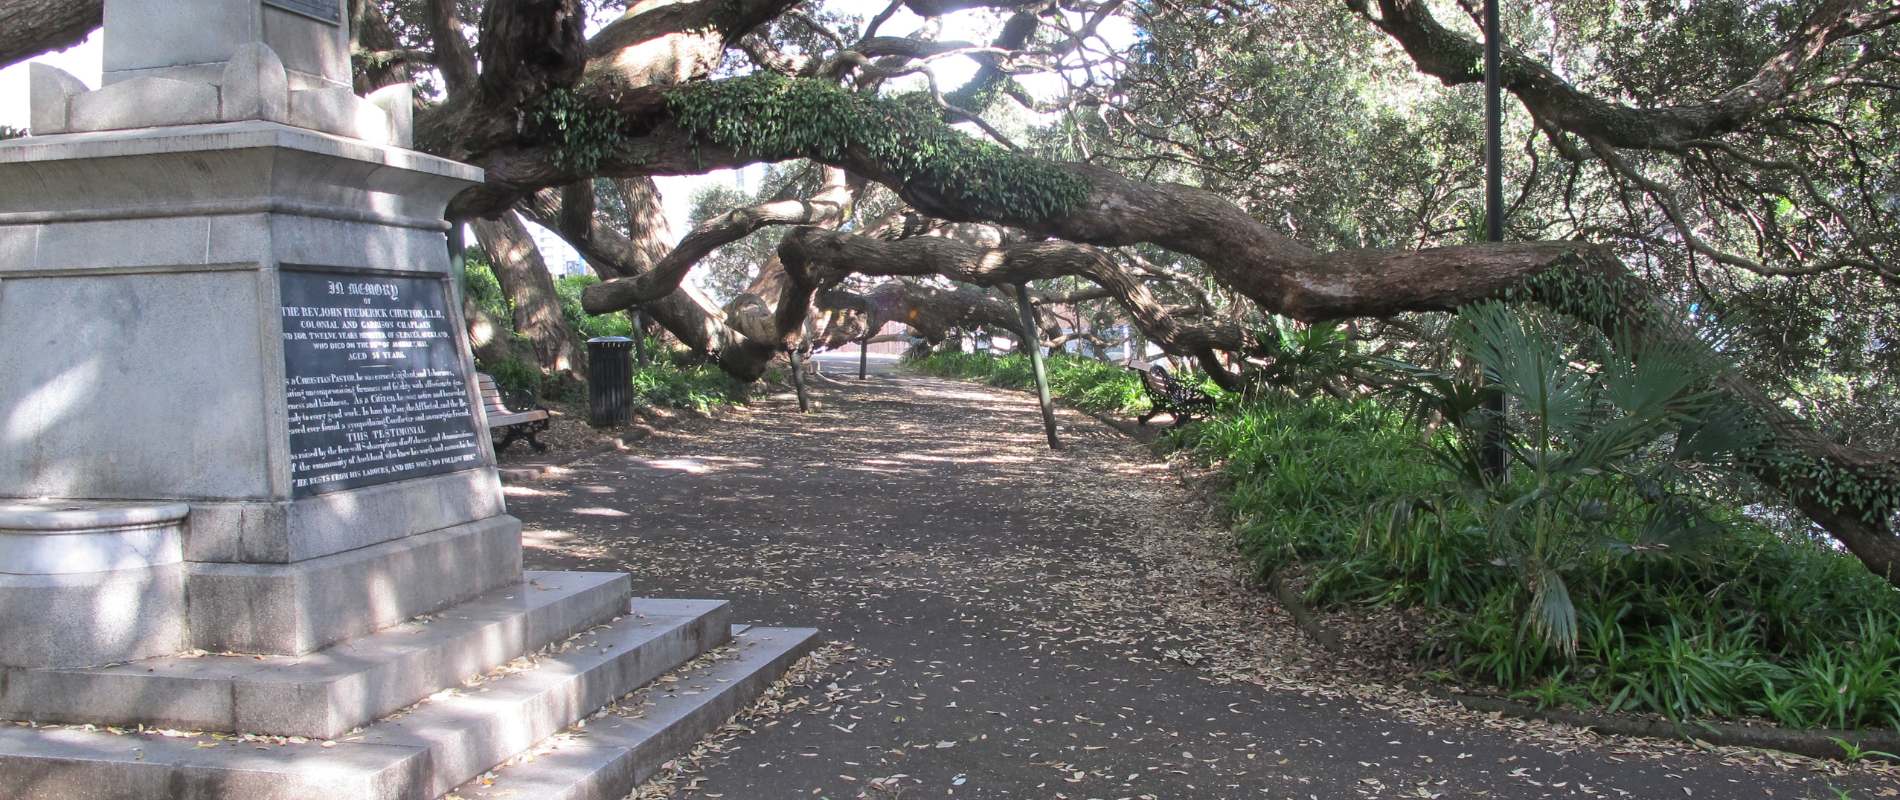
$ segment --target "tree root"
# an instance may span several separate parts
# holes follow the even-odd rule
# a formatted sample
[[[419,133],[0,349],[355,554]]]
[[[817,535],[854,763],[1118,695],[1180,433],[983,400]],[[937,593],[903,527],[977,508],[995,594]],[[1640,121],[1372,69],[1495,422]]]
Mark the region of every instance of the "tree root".
[[[1336,654],[1343,652],[1344,648],[1336,632],[1324,626],[1314,612],[1306,605],[1297,592],[1283,579],[1281,571],[1276,571],[1266,577],[1265,584],[1279,603],[1306,634],[1328,652]]]

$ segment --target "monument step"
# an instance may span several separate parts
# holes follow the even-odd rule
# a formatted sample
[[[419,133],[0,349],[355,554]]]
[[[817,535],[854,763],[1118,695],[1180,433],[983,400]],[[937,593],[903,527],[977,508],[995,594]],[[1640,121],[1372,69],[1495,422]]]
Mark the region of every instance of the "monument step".
[[[730,657],[682,668],[664,690],[654,687],[626,705],[628,717],[610,711],[589,719],[584,727],[571,728],[539,743],[526,754],[456,789],[451,796],[468,800],[621,800],[661,768],[755,699],[819,641],[817,630],[737,626]]]
[[[440,612],[303,656],[210,655],[156,658],[101,668],[56,670],[0,669],[0,719],[259,734],[329,739],[556,641],[627,613],[631,580],[622,573],[526,572],[521,580]]]
[[[422,800],[438,797],[642,685],[729,640],[729,609],[724,601],[635,600],[634,613],[563,642],[557,650],[513,672],[504,666],[472,686],[444,691],[340,739],[326,742],[249,737],[179,737],[79,728],[0,727],[0,782],[20,800],[85,797],[91,800],[206,799],[286,800],[327,797],[367,800]]]
[[[565,644],[566,649],[531,669],[464,690],[447,692],[364,730],[359,741],[366,744],[421,747],[431,753],[431,779],[422,797],[437,797],[639,687],[730,639],[730,610],[725,600],[638,600],[635,614]]]

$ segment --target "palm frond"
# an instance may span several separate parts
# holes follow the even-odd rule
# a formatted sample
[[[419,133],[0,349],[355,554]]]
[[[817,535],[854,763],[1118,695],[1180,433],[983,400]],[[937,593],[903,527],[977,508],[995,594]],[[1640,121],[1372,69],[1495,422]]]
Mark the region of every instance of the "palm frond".
[[[1530,577],[1532,594],[1527,620],[1531,629],[1542,637],[1546,643],[1567,656],[1574,656],[1578,648],[1579,630],[1576,609],[1565,581],[1555,570],[1540,567],[1534,569]]]

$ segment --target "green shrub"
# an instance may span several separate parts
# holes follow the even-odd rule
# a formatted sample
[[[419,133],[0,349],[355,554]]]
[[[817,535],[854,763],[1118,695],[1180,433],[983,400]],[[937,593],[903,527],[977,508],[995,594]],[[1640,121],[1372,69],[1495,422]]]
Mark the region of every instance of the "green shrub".
[[[664,358],[654,363],[636,368],[631,378],[636,401],[645,407],[683,408],[704,411],[723,405],[743,404],[748,399],[748,387],[730,377],[715,365],[678,366]]]
[[[1328,558],[1351,549],[1356,533],[1366,524],[1368,509],[1402,491],[1420,491],[1434,484],[1437,478],[1417,455],[1416,436],[1397,415],[1372,402],[1335,400],[1324,396],[1307,403],[1288,397],[1268,396],[1174,433],[1173,441],[1208,462],[1221,464],[1230,485],[1226,502],[1242,548],[1264,575],[1296,561]],[[1340,596],[1369,596],[1392,589],[1383,570],[1372,583],[1361,582],[1347,570],[1328,576],[1329,590]],[[1408,595],[1393,601],[1415,599]]]
[[[1053,355],[1044,359],[1052,394],[1082,408],[1094,411],[1141,413],[1149,407],[1138,376],[1119,365],[1071,355]],[[981,381],[1004,388],[1031,390],[1035,389],[1033,363],[1027,355],[1014,353],[1002,356],[959,352],[940,352],[907,360],[915,368],[932,375]]]
[[[585,288],[600,282],[598,277],[590,275],[575,275],[558,278],[555,285],[563,314],[571,330],[575,331],[582,340],[610,336],[632,337],[632,324],[628,314],[624,312],[615,312],[599,315],[589,315],[582,309],[581,295]]]
[[[520,394],[539,397],[542,387],[543,376],[537,366],[520,360],[511,358],[497,363],[479,365],[479,368],[491,375],[505,394]]]
[[[1270,392],[1246,403],[1225,397],[1220,414],[1170,434],[1169,443],[1221,468],[1228,483],[1224,500],[1242,552],[1262,574],[1297,566],[1310,576],[1307,599],[1321,605],[1374,605],[1423,609],[1434,622],[1419,658],[1532,702],[1663,714],[1675,719],[1762,717],[1793,727],[1900,728],[1900,593],[1828,541],[1770,527],[1655,469],[1656,448],[1641,445],[1675,426],[1655,424],[1640,404],[1678,409],[1683,397],[1662,375],[1632,373],[1649,367],[1626,363],[1609,371],[1624,383],[1598,407],[1572,396],[1570,412],[1546,403],[1570,429],[1561,432],[1528,414],[1535,436],[1516,432],[1513,480],[1481,491],[1464,480],[1468,431],[1424,429],[1415,404],[1381,396],[1347,399]],[[1146,406],[1137,377],[1116,366],[1058,355],[1048,360],[1052,391],[1071,402],[1130,413]],[[912,362],[921,371],[1020,389],[1034,388],[1028,358],[940,352]],[[1529,612],[1542,575],[1551,575],[1574,611],[1574,639],[1551,636]],[[1531,509],[1543,504],[1542,543],[1525,541],[1519,528],[1501,529],[1500,508]],[[1422,372],[1415,385],[1440,393],[1444,408],[1475,408],[1474,394],[1444,378],[1433,389]],[[1562,386],[1567,379],[1524,371],[1518,383]],[[1570,361],[1541,358],[1520,368],[1564,368]],[[1609,454],[1594,466],[1574,460],[1585,449]],[[1566,477],[1553,469],[1564,462],[1579,467]],[[1533,469],[1524,458],[1543,460],[1552,468]],[[1526,557],[1545,559],[1536,569],[1525,569]]]
[[[505,323],[512,324],[513,315],[511,305],[502,289],[486,256],[480,248],[471,247],[465,251],[463,283],[465,295],[496,319]]]
[[[566,324],[582,339],[610,336],[631,336],[632,327],[630,318],[623,311],[600,315],[589,315],[582,310],[581,295],[585,288],[600,282],[597,277],[589,275],[562,276],[555,280],[556,293]],[[483,251],[479,248],[470,248],[465,252],[464,290],[470,298],[498,320],[511,323],[513,317],[512,307]]]

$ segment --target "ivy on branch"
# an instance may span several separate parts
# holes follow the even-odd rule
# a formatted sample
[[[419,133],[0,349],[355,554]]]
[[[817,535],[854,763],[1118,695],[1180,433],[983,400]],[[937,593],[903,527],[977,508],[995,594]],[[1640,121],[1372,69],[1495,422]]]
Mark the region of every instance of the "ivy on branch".
[[[669,107],[680,126],[693,135],[746,156],[772,160],[801,157],[837,164],[850,152],[868,156],[906,186],[923,185],[944,202],[979,218],[1032,222],[1065,216],[1080,207],[1092,190],[1087,180],[1058,166],[965,136],[942,122],[941,113],[923,96],[879,97],[856,94],[825,82],[766,74],[682,86],[668,94]]]
[[[583,174],[593,174],[602,162],[624,146],[629,140],[623,115],[612,107],[592,102],[585,96],[569,88],[555,88],[527,108],[527,116],[538,139],[553,144],[554,160],[559,167]]]

